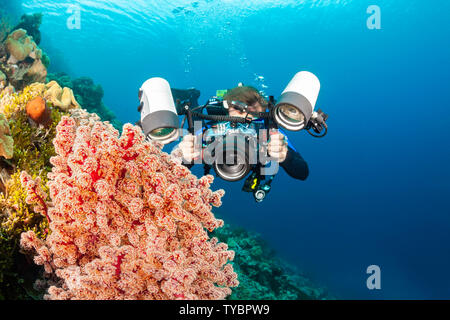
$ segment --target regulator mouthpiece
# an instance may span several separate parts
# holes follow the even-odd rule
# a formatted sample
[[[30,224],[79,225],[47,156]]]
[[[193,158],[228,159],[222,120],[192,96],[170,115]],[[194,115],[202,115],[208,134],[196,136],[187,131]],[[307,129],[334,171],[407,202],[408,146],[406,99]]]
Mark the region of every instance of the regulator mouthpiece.
[[[179,136],[179,120],[171,90],[169,83],[165,79],[156,77],[148,80],[143,84],[139,91],[139,98],[140,102],[139,111],[141,114],[141,125],[146,137],[164,144],[167,144],[176,140]]]
[[[286,129],[292,131],[300,131],[306,127],[313,113],[320,89],[320,80],[313,74],[307,71],[303,71],[296,74],[283,92],[273,112],[274,118],[277,124]]]

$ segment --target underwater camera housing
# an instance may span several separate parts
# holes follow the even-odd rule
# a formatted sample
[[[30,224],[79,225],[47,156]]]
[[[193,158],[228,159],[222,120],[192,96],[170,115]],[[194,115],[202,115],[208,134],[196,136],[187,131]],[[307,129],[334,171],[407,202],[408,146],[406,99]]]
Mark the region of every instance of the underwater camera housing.
[[[220,122],[205,130],[203,137],[205,148],[203,154],[203,160],[206,165],[212,165],[217,175],[224,180],[232,182],[240,180],[247,176],[253,166],[258,163],[258,157],[256,153],[258,152],[258,133],[253,127],[239,123],[235,124],[231,122]]]
[[[171,89],[169,83],[161,78],[153,78],[146,81],[142,86],[139,93],[141,121],[136,124],[141,126],[147,137],[165,144],[175,141],[187,120],[189,133],[194,134],[194,121],[202,120],[202,161],[207,175],[212,167],[217,175],[227,181],[239,181],[248,176],[244,184],[243,191],[252,192],[256,201],[261,203],[270,190],[273,176],[266,176],[260,173],[260,169],[269,163],[267,156],[267,143],[259,143],[261,129],[269,134],[269,130],[281,127],[290,131],[296,131],[305,130],[314,137],[324,137],[327,133],[327,116],[322,110],[314,111],[320,88],[320,82],[314,74],[303,70],[294,76],[280,96],[278,103],[272,95],[269,100],[268,112],[249,112],[249,106],[239,101],[228,101],[223,98],[228,90],[218,90],[215,96],[211,98],[203,105],[197,104],[201,93],[193,88],[185,90]],[[229,103],[246,115],[242,117],[230,116],[228,112]],[[185,116],[180,126],[178,116]]]

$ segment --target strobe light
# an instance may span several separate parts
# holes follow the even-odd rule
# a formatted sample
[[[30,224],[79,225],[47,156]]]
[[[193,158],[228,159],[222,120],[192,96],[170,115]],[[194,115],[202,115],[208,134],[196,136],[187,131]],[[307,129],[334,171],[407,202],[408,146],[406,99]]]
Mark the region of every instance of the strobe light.
[[[139,91],[139,95],[140,105],[138,110],[141,114],[141,126],[146,137],[164,144],[167,144],[176,140],[179,135],[179,120],[171,90],[169,83],[165,79],[156,77],[148,80],[142,85]]]
[[[313,113],[320,89],[320,80],[313,74],[307,71],[303,71],[296,74],[286,87],[273,111],[274,118],[277,124],[290,131],[298,131],[304,129],[307,125]]]

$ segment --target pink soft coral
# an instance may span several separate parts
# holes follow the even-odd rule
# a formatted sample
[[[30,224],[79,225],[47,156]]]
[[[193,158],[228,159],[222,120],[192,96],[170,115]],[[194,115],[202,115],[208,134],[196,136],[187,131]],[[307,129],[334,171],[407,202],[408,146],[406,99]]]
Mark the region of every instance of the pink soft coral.
[[[47,196],[39,187],[39,181],[35,181],[24,171],[21,176],[23,185],[27,188],[29,194],[28,203],[35,205],[35,209],[48,217],[51,232],[44,243],[32,231],[22,234],[21,246],[36,253],[35,262],[44,266],[47,274],[56,275],[60,281],[48,289],[47,299],[223,299],[232,292],[230,288],[238,285],[237,276],[229,262],[234,258],[234,252],[227,250],[227,244],[217,242],[216,238],[209,239],[206,229],[210,231],[223,225],[223,221],[216,219],[211,211],[212,206],[220,206],[223,190],[212,192],[209,188],[213,180],[212,175],[198,179],[185,167],[160,150],[160,146],[146,141],[139,127],[128,124],[124,125],[122,137],[109,123],[91,120],[83,124],[70,117],[63,117],[57,128],[57,135],[54,142],[57,155],[50,160],[53,165],[52,172],[48,174],[51,203],[45,203]]]

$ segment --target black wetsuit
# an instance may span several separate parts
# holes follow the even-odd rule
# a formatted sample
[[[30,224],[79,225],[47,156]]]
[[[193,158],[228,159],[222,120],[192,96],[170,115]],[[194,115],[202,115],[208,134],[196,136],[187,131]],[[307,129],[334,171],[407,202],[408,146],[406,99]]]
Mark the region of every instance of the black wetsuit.
[[[286,172],[290,176],[295,179],[306,180],[309,174],[309,170],[307,162],[303,159],[301,155],[290,147],[288,147],[288,152],[285,160],[280,165]]]

